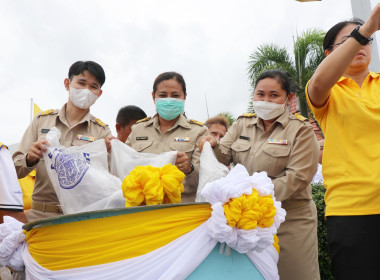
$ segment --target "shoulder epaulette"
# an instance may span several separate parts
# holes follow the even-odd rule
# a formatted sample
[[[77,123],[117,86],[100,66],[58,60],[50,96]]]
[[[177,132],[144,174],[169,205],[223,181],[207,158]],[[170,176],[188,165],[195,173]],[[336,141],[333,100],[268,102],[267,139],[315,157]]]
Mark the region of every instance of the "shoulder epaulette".
[[[148,121],[152,118],[150,117],[146,117],[146,118],[138,120],[136,123],[136,124],[139,123]]]
[[[54,111],[54,109],[50,109],[50,110],[41,111],[40,114],[41,116],[48,115],[52,114]]]
[[[188,121],[192,124],[196,124],[200,126],[201,126],[205,125],[201,122],[196,120],[191,119]]]
[[[4,144],[0,142],[0,150],[3,148],[7,148],[8,150],[8,147]]]
[[[257,113],[244,113],[244,114],[238,117],[239,118],[245,117],[246,118],[251,118],[257,115],[255,114]]]
[[[107,126],[107,124],[100,120],[101,119],[95,118],[95,122],[99,125],[103,127]]]
[[[303,121],[308,120],[308,119],[301,115],[297,113],[294,113],[294,116],[299,120]]]

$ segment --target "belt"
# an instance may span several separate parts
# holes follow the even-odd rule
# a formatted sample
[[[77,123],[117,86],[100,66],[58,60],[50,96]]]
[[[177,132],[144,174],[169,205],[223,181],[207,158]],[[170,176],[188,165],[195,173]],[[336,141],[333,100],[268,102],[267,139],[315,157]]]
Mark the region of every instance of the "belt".
[[[32,204],[32,209],[44,212],[50,212],[63,214],[63,213],[62,209],[60,205],[52,205],[44,203],[37,202],[33,201]]]
[[[308,204],[311,200],[305,199],[301,199],[299,200],[287,200],[282,202],[282,208],[286,209],[284,210],[289,210],[302,207]]]

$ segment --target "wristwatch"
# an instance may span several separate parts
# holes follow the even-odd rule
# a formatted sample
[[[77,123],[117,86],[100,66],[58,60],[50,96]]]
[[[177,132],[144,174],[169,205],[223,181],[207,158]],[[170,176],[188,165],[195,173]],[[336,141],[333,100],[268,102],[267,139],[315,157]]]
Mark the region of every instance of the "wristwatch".
[[[188,175],[194,171],[194,167],[192,163],[193,162],[189,162],[191,168],[190,172],[184,174],[187,175]]]
[[[360,25],[359,25],[351,32],[350,37],[352,37],[356,40],[362,45],[365,45],[372,41],[374,39],[371,37],[367,38],[363,36],[363,35],[359,33],[359,28],[362,26]]]

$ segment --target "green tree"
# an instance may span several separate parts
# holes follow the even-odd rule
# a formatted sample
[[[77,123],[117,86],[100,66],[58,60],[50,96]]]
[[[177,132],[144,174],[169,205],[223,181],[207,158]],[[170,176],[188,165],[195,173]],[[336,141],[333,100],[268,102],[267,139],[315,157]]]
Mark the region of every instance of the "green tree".
[[[228,121],[230,126],[234,123],[236,119],[233,116],[230,112],[224,112],[220,113],[216,116],[222,116],[226,117],[226,118]]]
[[[334,279],[332,270],[331,261],[328,249],[327,232],[327,225],[325,217],[325,207],[324,196],[326,190],[322,183],[312,184],[312,196],[315,203],[316,204],[318,221],[317,231],[318,237],[318,245],[319,257],[318,255],[320,275],[321,280],[332,280]]]
[[[248,72],[252,87],[254,87],[254,83],[261,72],[272,69],[281,69],[287,72],[291,77],[295,85],[294,91],[298,97],[300,104],[301,114],[307,117],[308,115],[308,109],[306,101],[305,92],[306,83],[310,79],[317,67],[324,58],[324,53],[322,45],[324,36],[325,35],[324,31],[317,29],[309,29],[296,38],[293,47],[293,55],[289,54],[286,48],[271,44],[264,44],[258,47],[258,49],[251,54],[249,58],[249,65]],[[252,93],[251,96],[248,111],[253,112],[252,103]]]

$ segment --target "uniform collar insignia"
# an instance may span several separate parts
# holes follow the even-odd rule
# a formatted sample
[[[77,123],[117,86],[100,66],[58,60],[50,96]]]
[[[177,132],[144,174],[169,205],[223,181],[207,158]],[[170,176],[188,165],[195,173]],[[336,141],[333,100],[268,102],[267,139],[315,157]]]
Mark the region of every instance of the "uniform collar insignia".
[[[190,129],[191,127],[187,119],[184,115],[183,113],[182,113],[175,124],[174,125],[173,127],[179,126]]]

